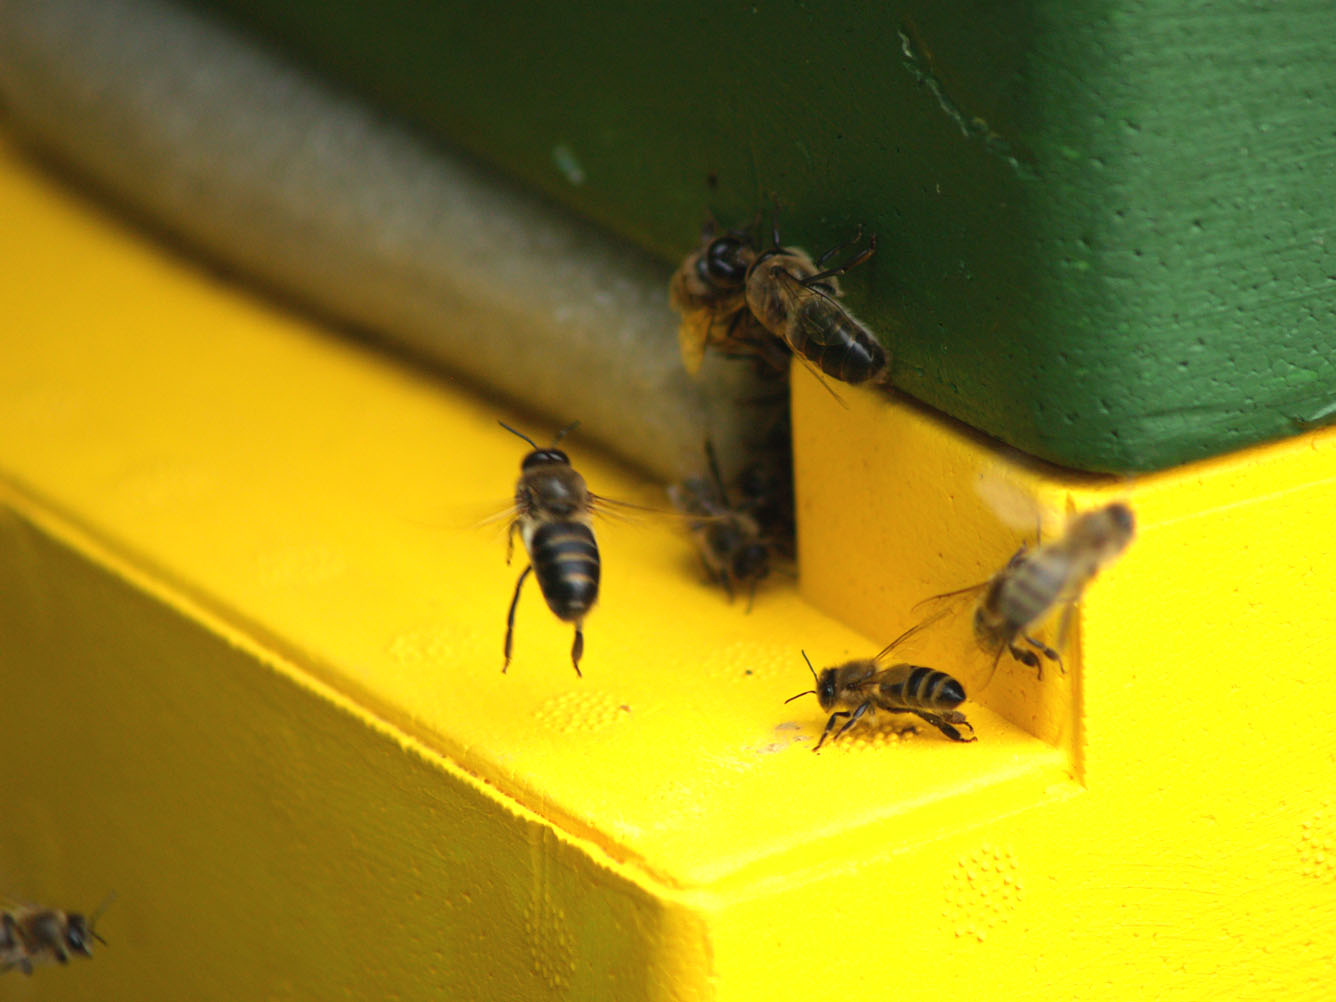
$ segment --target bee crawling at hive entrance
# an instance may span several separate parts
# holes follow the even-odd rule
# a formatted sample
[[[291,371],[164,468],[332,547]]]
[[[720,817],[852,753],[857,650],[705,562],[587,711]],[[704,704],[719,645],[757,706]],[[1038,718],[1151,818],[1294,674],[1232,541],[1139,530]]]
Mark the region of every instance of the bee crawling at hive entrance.
[[[1032,548],[1022,546],[1001,569],[987,581],[933,597],[920,604],[935,604],[937,608],[898,639],[897,644],[928,628],[954,610],[953,599],[974,600],[971,623],[975,645],[993,658],[988,675],[981,688],[989,683],[1003,653],[1043,675],[1043,659],[1056,664],[1065,673],[1061,650],[1065,645],[1077,602],[1090,582],[1125,550],[1135,534],[1135,518],[1128,504],[1116,502],[1074,517],[1061,538]],[[1034,632],[1058,609],[1062,609],[1055,647],[1036,639]]]
[[[691,477],[667,489],[674,505],[684,517],[707,576],[725,589],[731,602],[738,588],[746,587],[750,612],[757,585],[768,576],[775,542],[765,536],[756,512],[747,509],[752,502],[758,505],[767,500],[763,492],[749,499],[747,505],[733,502],[722,477],[713,445],[707,439],[705,448],[709,477]]]
[[[98,919],[114,899],[113,893],[90,916],[56,909],[25,906],[11,906],[0,913],[0,974],[15,968],[30,976],[35,966],[43,963],[67,964],[72,955],[91,957],[93,940],[105,945],[106,941],[96,932],[95,926]]]
[[[894,641],[873,658],[850,661],[838,666],[824,668],[818,675],[804,651],[803,656],[814,678],[815,688],[793,696],[786,703],[809,694],[817,695],[820,709],[831,714],[813,751],[817,752],[840,720],[845,722],[830,740],[835,741],[861,720],[874,716],[878,710],[895,714],[912,714],[930,724],[952,741],[964,743],[976,741],[972,727],[964,715],[956,709],[966,698],[963,685],[950,675],[930,668],[901,663],[884,666],[885,661],[898,643]]]
[[[753,238],[748,232],[736,229],[718,236],[716,223],[711,218],[703,228],[700,243],[683,261],[670,280],[669,295],[671,305],[682,317],[679,327],[679,346],[684,366],[693,376],[701,369],[707,348],[729,357],[749,357],[755,360],[758,371],[765,376],[786,374],[789,354],[787,347],[772,336],[748,310],[746,296],[746,275],[756,256]]]
[[[756,255],[746,274],[746,301],[751,312],[762,325],[814,368],[840,381],[857,384],[884,379],[888,366],[887,353],[875,336],[838,301],[842,294],[837,278],[866,261],[876,251],[876,236],[871,236],[868,246],[843,263],[826,269],[825,264],[844,247],[833,247],[815,261],[800,249],[781,246],[777,222],[772,225],[772,246]],[[860,242],[861,229],[847,247]]]
[[[708,223],[698,247],[685,258],[670,281],[670,302],[682,315],[678,339],[686,369],[697,372],[708,347],[730,356],[751,356],[762,373],[783,373],[792,352],[817,372],[851,384],[883,380],[888,367],[887,353],[875,336],[841,304],[838,277],[866,261],[875,252],[876,240],[841,264],[827,268],[826,263],[844,247],[834,247],[815,261],[803,250],[780,244],[777,222],[772,225],[772,246],[761,251],[749,231],[735,230],[718,236],[713,223]],[[860,242],[862,229],[848,246]]]
[[[512,653],[515,614],[523,585],[531,571],[536,574],[545,602],[560,620],[574,624],[575,633],[571,651],[572,663],[579,677],[584,644],[583,621],[598,597],[601,567],[599,553],[592,525],[592,515],[600,500],[588,491],[583,477],[573,468],[566,453],[555,446],[578,425],[577,421],[559,431],[550,447],[539,447],[527,436],[500,422],[501,426],[533,447],[523,458],[515,492],[514,516],[508,528],[507,564],[512,560],[515,537],[518,533],[530,562],[518,578],[508,612],[504,649],[503,673],[508,669]]]

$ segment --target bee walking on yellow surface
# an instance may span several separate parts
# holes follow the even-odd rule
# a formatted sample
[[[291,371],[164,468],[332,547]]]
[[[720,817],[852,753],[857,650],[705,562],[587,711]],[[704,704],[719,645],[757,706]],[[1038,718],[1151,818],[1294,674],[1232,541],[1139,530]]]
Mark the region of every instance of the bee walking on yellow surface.
[[[671,278],[669,292],[670,304],[683,316],[679,327],[679,346],[685,368],[694,375],[701,367],[708,347],[730,356],[748,356],[756,359],[759,370],[777,375],[786,371],[789,353],[785,345],[774,338],[747,309],[746,275],[757,254],[748,233],[736,230],[718,236],[712,220],[704,229],[699,246],[687,256]]]
[[[874,715],[878,710],[898,714],[912,714],[930,724],[953,742],[971,742],[976,740],[968,720],[956,709],[966,698],[963,685],[950,675],[930,668],[901,663],[883,667],[883,661],[899,643],[898,638],[871,659],[853,660],[839,666],[824,668],[818,675],[804,651],[803,656],[814,678],[816,688],[793,696],[786,703],[809,694],[817,695],[821,709],[831,714],[813,752],[818,751],[840,719],[845,721],[831,740],[836,740],[867,715]],[[961,726],[969,730],[969,737],[961,733]]]
[[[47,908],[16,906],[0,912],[0,974],[16,967],[28,976],[33,973],[34,965],[55,962],[67,964],[71,955],[92,956],[92,940],[105,944],[105,940],[95,931],[95,923],[114,898],[112,894],[87,918],[80,913]]]
[[[570,657],[578,677],[584,644],[583,621],[598,597],[600,574],[600,557],[592,526],[592,513],[597,500],[588,490],[582,476],[574,470],[566,453],[556,448],[561,439],[578,425],[577,421],[558,432],[551,447],[543,448],[521,433],[499,421],[503,428],[527,442],[533,448],[521,461],[521,473],[515,489],[515,516],[508,529],[507,564],[512,560],[515,534],[519,535],[530,562],[517,581],[507,617],[503,674],[510,664],[516,610],[523,585],[530,572],[535,572],[543,595],[551,611],[562,621],[574,623],[575,633]]]
[[[1062,646],[1075,605],[1092,579],[1122,553],[1134,536],[1135,522],[1131,508],[1118,501],[1075,517],[1061,538],[1032,548],[1021,547],[998,573],[985,583],[935,597],[929,601],[967,594],[980,594],[973,613],[973,633],[978,646],[993,656],[993,671],[1004,651],[1023,665],[1036,669],[1042,679],[1041,656],[1065,671],[1059,651],[1030,634],[1060,606],[1064,610],[1058,633],[1058,647]],[[940,618],[942,609],[906,633],[902,640]],[[1019,646],[1022,641],[1031,649]]]
[[[868,246],[844,263],[828,269],[825,264],[841,247],[831,248],[815,262],[802,250],[780,245],[777,223],[772,229],[772,246],[756,255],[746,272],[746,300],[748,308],[760,323],[798,355],[832,378],[856,385],[881,378],[887,368],[887,354],[878,340],[838,302],[841,292],[836,278],[866,261],[876,251],[876,236],[871,237]],[[850,244],[861,241],[861,230]]]
[[[705,448],[710,478],[692,477],[667,489],[673,504],[685,517],[707,576],[725,589],[731,602],[737,588],[747,586],[749,610],[757,586],[769,573],[772,546],[764,537],[757,520],[753,515],[732,503],[721,475],[712,442],[706,441]]]

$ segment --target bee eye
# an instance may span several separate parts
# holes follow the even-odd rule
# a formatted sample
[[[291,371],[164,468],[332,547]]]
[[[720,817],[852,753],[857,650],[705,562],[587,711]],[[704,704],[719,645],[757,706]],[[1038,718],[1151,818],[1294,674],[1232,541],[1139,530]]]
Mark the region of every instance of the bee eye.
[[[742,242],[733,237],[721,237],[711,243],[702,262],[707,276],[717,282],[735,284],[740,283],[745,279],[747,268],[744,258]]]

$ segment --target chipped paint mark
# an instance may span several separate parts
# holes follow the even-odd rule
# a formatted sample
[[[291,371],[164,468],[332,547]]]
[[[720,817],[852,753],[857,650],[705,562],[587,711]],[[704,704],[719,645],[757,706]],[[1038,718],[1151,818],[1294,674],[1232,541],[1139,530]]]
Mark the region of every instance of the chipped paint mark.
[[[1005,139],[993,130],[983,118],[966,114],[946,92],[933,70],[931,58],[911,36],[906,23],[898,33],[904,58],[902,63],[915,81],[930,92],[940,107],[957,126],[966,138],[981,142],[985,150],[1008,163],[1020,177],[1032,181],[1039,177],[1036,167]]]
[[[582,185],[586,179],[585,171],[572,149],[567,145],[563,143],[555,146],[552,151],[552,160],[558,171],[570,184],[577,186]]]

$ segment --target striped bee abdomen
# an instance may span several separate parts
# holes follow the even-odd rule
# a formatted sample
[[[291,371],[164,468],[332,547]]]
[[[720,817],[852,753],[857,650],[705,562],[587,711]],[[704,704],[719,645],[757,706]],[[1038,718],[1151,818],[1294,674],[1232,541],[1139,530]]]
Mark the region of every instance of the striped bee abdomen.
[[[580,620],[597,600],[600,572],[599,554],[592,530],[585,523],[572,522],[550,522],[539,525],[534,531],[530,541],[530,559],[544,597],[551,611],[564,621]]]
[[[888,703],[906,707],[930,710],[942,710],[951,709],[961,704],[967,698],[960,682],[950,675],[927,667],[903,665],[896,668],[888,669],[879,683],[879,695]]]
[[[885,350],[877,340],[846,313],[825,302],[817,301],[808,304],[807,313],[819,312],[819,316],[803,317],[808,321],[796,324],[793,347],[800,354],[816,365],[827,375],[850,384],[858,384],[874,378],[885,369],[887,362]]]

